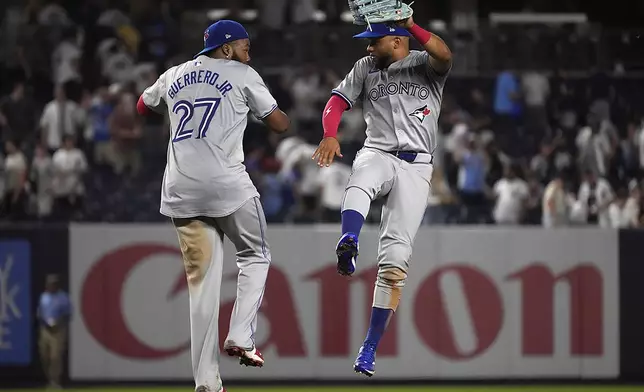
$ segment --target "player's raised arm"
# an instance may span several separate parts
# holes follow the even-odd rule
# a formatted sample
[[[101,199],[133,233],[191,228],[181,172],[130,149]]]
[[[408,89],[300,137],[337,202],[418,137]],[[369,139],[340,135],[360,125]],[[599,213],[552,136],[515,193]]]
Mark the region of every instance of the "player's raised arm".
[[[312,157],[313,161],[317,159],[319,167],[330,165],[336,156],[342,157],[339,143],[337,139],[337,135],[343,112],[350,109],[363,91],[364,81],[369,69],[367,64],[368,58],[363,58],[357,62],[338,87],[332,90],[332,95],[326,105],[322,115],[322,122],[324,133],[322,141]]]
[[[444,41],[438,36],[431,33],[415,23],[412,17],[411,17],[400,23],[405,27],[416,40],[422,44],[424,49],[429,53],[429,64],[436,73],[440,75],[447,73],[451,67],[452,61],[452,55],[451,51]]]
[[[270,130],[277,133],[283,133],[287,131],[290,125],[290,120],[286,114],[280,110],[276,101],[269,91],[265,83],[261,77],[253,68],[249,67],[246,78],[246,81],[244,90],[247,97],[248,105],[254,115],[265,123]]]

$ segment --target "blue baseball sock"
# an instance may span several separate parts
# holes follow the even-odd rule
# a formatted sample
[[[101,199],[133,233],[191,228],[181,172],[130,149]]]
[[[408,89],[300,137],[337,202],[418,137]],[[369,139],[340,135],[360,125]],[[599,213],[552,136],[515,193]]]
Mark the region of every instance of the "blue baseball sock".
[[[353,233],[358,237],[364,222],[364,218],[358,211],[352,210],[344,210],[341,215],[342,221],[341,225],[342,227],[342,234]]]
[[[374,344],[377,346],[383,335],[385,331],[388,324],[389,319],[393,314],[393,310],[384,308],[372,307],[372,311],[370,320],[370,324],[365,343]]]

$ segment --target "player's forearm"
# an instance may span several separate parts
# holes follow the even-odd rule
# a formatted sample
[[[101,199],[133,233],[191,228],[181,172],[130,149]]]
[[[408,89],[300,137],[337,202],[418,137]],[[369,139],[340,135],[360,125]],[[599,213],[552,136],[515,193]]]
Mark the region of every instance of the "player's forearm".
[[[324,137],[336,137],[337,135],[343,112],[346,111],[349,107],[348,103],[343,99],[337,95],[332,95],[325,107],[322,118],[322,122],[324,131]]]
[[[445,42],[438,36],[427,31],[417,24],[413,24],[408,30],[411,34],[423,47],[429,54],[431,58],[430,59],[431,65],[439,72],[448,70],[451,65],[452,59],[452,55],[451,51]]]

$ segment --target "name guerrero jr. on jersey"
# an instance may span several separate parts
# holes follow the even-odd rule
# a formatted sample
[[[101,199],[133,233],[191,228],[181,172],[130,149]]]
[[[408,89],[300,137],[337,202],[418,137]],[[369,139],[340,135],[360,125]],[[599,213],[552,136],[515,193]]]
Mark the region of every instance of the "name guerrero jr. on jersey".
[[[219,73],[208,70],[200,70],[198,71],[192,71],[176,79],[171,85],[167,92],[167,94],[170,99],[174,99],[179,92],[185,88],[195,84],[207,84],[216,88],[224,98],[227,93],[233,89],[233,85],[227,80],[219,81],[220,77]],[[197,60],[199,66],[201,62]]]

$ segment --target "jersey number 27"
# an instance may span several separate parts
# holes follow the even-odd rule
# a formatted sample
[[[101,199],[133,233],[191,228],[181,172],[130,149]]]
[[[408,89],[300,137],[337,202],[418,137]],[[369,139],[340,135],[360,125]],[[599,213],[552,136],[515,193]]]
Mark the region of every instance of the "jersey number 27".
[[[177,114],[182,113],[176,130],[173,137],[172,142],[177,142],[191,138],[194,132],[194,129],[185,129],[186,127],[191,121],[195,113],[195,110],[199,108],[205,108],[204,115],[203,113],[195,139],[205,138],[210,124],[220,104],[221,98],[201,98],[195,100],[194,104],[186,100],[182,100],[175,103],[173,107],[173,113]]]

